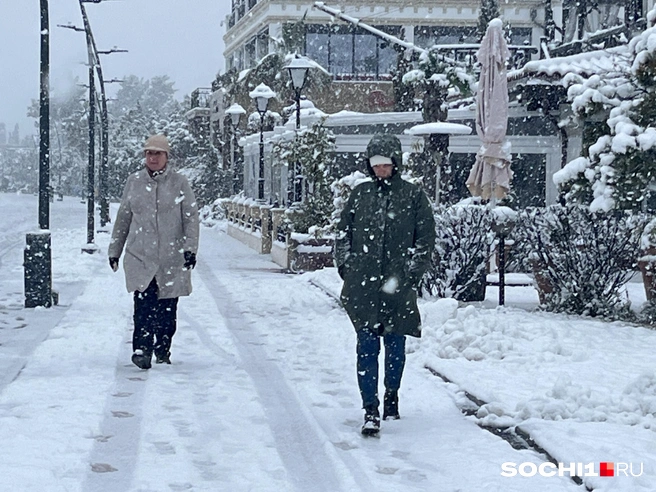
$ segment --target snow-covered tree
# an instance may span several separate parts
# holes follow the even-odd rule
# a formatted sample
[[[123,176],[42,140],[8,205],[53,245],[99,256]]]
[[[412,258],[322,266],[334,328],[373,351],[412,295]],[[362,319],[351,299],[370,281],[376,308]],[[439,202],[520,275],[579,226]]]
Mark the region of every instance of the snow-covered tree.
[[[446,121],[448,110],[447,97],[452,96],[466,97],[471,95],[475,79],[472,73],[470,73],[471,67],[467,67],[446,57],[437,49],[432,48],[420,55],[418,68],[407,72],[401,81],[408,86],[414,87],[416,93],[422,97],[421,106],[424,122],[431,122]],[[444,179],[451,175],[447,160],[449,136],[444,134],[433,134],[426,139],[426,149],[427,155],[438,156],[440,162],[436,164],[441,166]],[[435,196],[435,179],[425,179],[424,184],[427,193],[431,196]],[[446,185],[441,189],[448,189],[448,185]]]
[[[32,148],[28,147],[20,148],[0,148],[0,191],[33,193],[37,191],[38,187],[38,168],[39,158],[38,149],[33,146]]]
[[[479,40],[482,40],[485,35],[490,21],[501,16],[497,0],[481,0],[481,4],[478,21],[477,30]]]
[[[67,92],[52,91],[50,99],[50,170],[51,186],[57,193],[81,196],[84,192],[87,173],[88,155],[88,103],[86,99],[86,89],[75,83]],[[28,110],[28,115],[38,121],[39,115],[39,100],[33,100]]]
[[[553,177],[568,201],[588,204],[592,210],[631,209],[641,209],[649,188],[656,183],[656,85],[656,29],[653,25],[656,18],[656,10],[652,10],[648,16],[650,27],[632,39],[628,45],[628,59],[618,61],[614,72],[602,77],[596,75],[588,78],[570,77],[577,82],[570,86],[568,93],[574,112],[583,119],[599,113],[608,114],[590,135],[584,155],[570,162]]]
[[[323,121],[318,121],[310,127],[301,129],[293,140],[278,142],[273,149],[278,161],[287,163],[288,169],[293,169],[295,164],[299,164],[306,192],[302,198],[301,203],[288,214],[288,218],[295,232],[314,232],[318,234],[325,230],[330,223],[333,210],[333,194],[331,188],[331,184],[334,179],[331,175],[332,166],[334,159],[333,153],[335,142],[335,135],[323,125]]]

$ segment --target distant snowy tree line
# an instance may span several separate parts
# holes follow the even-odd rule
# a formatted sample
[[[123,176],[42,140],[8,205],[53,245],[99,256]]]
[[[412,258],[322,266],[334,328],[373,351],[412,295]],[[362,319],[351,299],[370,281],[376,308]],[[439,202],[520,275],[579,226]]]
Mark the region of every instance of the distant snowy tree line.
[[[119,200],[128,175],[143,166],[143,143],[148,136],[155,133],[162,133],[168,136],[173,150],[171,157],[172,164],[187,175],[198,194],[201,201],[207,203],[220,194],[220,181],[217,177],[218,163],[221,157],[190,131],[185,115],[189,107],[189,96],[181,102],[175,99],[174,83],[166,75],[145,79],[131,75],[125,77],[114,99],[108,101],[109,123],[109,152],[108,193],[111,200]],[[50,106],[50,164],[51,186],[56,193],[74,196],[83,196],[85,192],[88,160],[88,100],[85,87],[76,84],[66,92],[59,93],[52,90]],[[38,189],[38,151],[33,141],[24,149],[0,149],[0,191],[20,191],[32,193]],[[34,100],[28,111],[28,115],[38,120],[39,110],[38,101]],[[100,156],[96,157],[96,173],[100,164]],[[96,136],[100,133],[99,121],[96,127]],[[101,146],[96,144],[97,153]]]

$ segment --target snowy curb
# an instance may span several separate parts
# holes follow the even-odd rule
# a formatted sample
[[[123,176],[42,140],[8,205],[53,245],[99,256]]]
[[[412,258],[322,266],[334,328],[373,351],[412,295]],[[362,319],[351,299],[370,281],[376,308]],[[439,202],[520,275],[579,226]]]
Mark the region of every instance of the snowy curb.
[[[543,456],[545,460],[558,466],[558,461],[547,451],[535,441],[528,431],[523,430],[520,426],[508,427],[490,426],[477,421],[476,424],[481,428],[506,441],[516,450],[532,450]],[[455,385],[465,396],[472,406],[459,406],[459,410],[465,415],[475,417],[478,411],[488,403],[465,390],[463,390],[460,386],[427,364],[423,367],[428,370],[432,375],[441,379],[446,383]],[[576,485],[584,486],[588,492],[592,492],[594,490],[585,485],[581,477],[572,474],[571,479]]]

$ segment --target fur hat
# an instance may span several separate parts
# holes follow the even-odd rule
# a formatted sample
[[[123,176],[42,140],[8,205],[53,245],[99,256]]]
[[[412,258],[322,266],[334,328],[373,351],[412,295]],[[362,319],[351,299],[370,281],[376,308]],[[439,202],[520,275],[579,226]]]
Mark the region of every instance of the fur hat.
[[[153,135],[148,138],[145,143],[144,147],[144,151],[149,151],[147,150],[166,152],[167,156],[170,152],[170,146],[167,137],[163,135]]]

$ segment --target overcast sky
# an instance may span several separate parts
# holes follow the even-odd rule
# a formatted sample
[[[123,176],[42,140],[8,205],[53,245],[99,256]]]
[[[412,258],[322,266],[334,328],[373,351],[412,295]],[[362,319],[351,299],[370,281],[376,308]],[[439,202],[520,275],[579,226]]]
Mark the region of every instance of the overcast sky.
[[[120,78],[132,74],[145,78],[166,74],[174,81],[178,100],[197,87],[209,87],[217,72],[224,72],[223,39],[226,28],[223,22],[230,9],[230,0],[104,0],[102,4],[85,3],[99,51],[116,47],[130,52],[100,56],[105,79]],[[39,98],[39,45],[40,13],[38,0],[0,0],[0,119],[10,132],[16,123],[20,124],[21,136],[34,132],[34,119],[26,117],[26,111],[32,100]],[[76,75],[84,83],[88,73],[83,64],[86,60],[86,47],[84,35],[68,29],[58,28],[58,24],[82,25],[78,0],[50,0],[50,85],[56,91],[62,91],[71,86]]]

